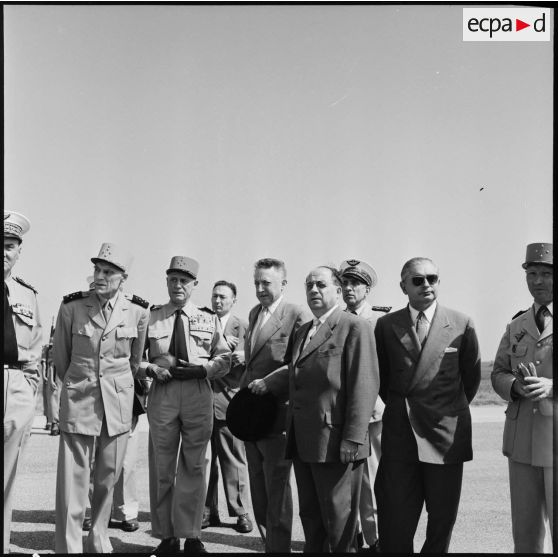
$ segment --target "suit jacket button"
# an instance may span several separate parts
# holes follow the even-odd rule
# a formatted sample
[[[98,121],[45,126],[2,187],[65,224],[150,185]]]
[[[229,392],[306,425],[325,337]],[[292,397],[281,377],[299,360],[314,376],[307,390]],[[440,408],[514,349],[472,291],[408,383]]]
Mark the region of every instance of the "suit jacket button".
[[[103,341],[107,339],[107,337],[105,334],[102,338]]]
[[[103,359],[104,357],[104,355],[100,355],[100,359]]]
[[[102,377],[103,375],[103,373],[101,372],[99,372],[99,377]]]
[[[536,360],[535,363],[537,365],[538,365],[542,362],[540,360]]]
[[[538,412],[538,408],[534,408],[533,411],[534,415],[535,414]]]

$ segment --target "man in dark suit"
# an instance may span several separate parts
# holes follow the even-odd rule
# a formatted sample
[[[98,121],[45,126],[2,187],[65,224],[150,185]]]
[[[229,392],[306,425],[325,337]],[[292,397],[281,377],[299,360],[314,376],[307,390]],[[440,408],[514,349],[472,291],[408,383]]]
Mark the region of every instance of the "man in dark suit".
[[[247,512],[248,498],[248,474],[245,450],[243,442],[231,434],[226,423],[226,414],[229,402],[238,391],[240,379],[245,369],[242,364],[232,365],[228,374],[212,382],[214,397],[214,419],[211,443],[211,457],[208,487],[202,524],[202,528],[220,525],[218,510],[218,496],[219,464],[221,470],[228,511],[230,517],[237,517],[236,530],[244,534],[252,531],[253,527]],[[231,351],[243,346],[247,325],[245,321],[230,313],[236,301],[237,289],[233,283],[221,280],[215,283],[212,293],[212,308],[218,318],[218,324]]]
[[[267,553],[290,553],[293,508],[290,476],[292,461],[285,458],[286,438],[285,430],[286,398],[279,403],[279,411],[270,434],[257,442],[245,442],[248,465],[252,503],[255,518]],[[240,388],[245,387],[254,380],[262,378],[283,365],[288,340],[292,332],[309,319],[309,313],[299,306],[288,303],[282,297],[287,283],[285,263],[277,259],[267,258],[256,261],[254,279],[256,295],[260,302],[249,314],[249,325],[245,340],[245,372],[241,379]],[[233,362],[241,362],[240,357],[233,354]]]
[[[421,553],[438,555],[447,553],[459,503],[464,462],[472,459],[471,420],[469,405],[480,384],[481,361],[476,333],[471,318],[437,304],[439,277],[437,266],[428,258],[413,258],[402,267],[400,287],[410,300],[407,307],[378,319],[375,331],[380,371],[380,394],[386,405],[383,417],[382,454],[374,489],[378,503],[379,534],[382,551],[388,554],[408,555],[413,553],[413,539],[424,502],[428,512],[426,538]]]
[[[287,455],[293,459],[299,498],[300,515],[305,535],[304,552],[317,554],[357,552],[356,534],[364,461],[370,454],[368,427],[379,388],[378,366],[372,329],[364,320],[342,311],[339,305],[342,290],[340,274],[334,269],[324,266],[312,270],[306,279],[306,293],[309,306],[315,318],[293,334],[287,357],[290,363],[263,379],[252,383],[250,388],[256,393],[265,393],[269,390],[279,396],[288,394],[289,399]]]

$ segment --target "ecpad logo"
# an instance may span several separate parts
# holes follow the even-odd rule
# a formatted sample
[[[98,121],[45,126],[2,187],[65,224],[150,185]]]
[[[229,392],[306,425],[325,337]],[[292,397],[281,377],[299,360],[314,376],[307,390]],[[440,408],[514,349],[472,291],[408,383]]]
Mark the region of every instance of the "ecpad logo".
[[[551,12],[549,8],[494,8],[463,8],[463,41],[550,41]]]

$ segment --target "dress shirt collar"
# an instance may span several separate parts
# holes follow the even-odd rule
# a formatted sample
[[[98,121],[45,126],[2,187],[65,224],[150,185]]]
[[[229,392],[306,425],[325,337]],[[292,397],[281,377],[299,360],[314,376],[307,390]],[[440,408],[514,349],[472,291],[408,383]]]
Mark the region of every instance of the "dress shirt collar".
[[[104,308],[108,301],[108,307],[110,311],[114,310],[120,291],[117,291],[117,293],[107,301],[107,299],[100,297],[96,295],[99,301],[101,308]]]
[[[231,315],[231,313],[229,312],[223,316],[219,318],[218,318],[220,322],[222,330],[224,331],[225,328]]]
[[[431,324],[436,310],[437,305],[437,301],[434,301],[427,309],[423,311],[423,313],[429,325]],[[412,324],[415,325],[420,311],[415,309],[409,303],[408,307],[410,312]]]
[[[337,304],[333,307],[327,312],[317,319],[319,323],[317,327],[319,328],[327,319],[338,307],[339,305]],[[314,324],[316,324],[316,318],[314,318]]]
[[[268,310],[269,314],[273,314],[281,302],[283,298],[283,294],[281,296],[268,307],[267,308],[267,312]],[[260,313],[262,313],[265,309],[265,307],[261,306],[260,307]]]

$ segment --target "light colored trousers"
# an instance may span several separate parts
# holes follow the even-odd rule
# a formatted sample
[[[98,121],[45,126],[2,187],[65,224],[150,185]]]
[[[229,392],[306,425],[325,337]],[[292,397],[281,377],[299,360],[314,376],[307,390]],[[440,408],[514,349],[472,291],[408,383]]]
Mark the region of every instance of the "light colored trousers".
[[[13,492],[17,470],[18,462],[24,440],[34,417],[35,401],[35,393],[34,389],[25,377],[21,370],[4,368],[4,415],[3,419],[4,435],[4,507],[3,538],[3,553],[9,553]]]
[[[553,467],[538,467],[516,462],[508,458],[510,486],[512,526],[515,553],[530,554],[544,553],[545,525],[549,520],[551,537],[554,518],[553,509]]]
[[[360,527],[362,531],[364,539],[369,546],[373,546],[378,539],[378,529],[377,506],[376,498],[374,492],[374,484],[381,455],[381,442],[382,422],[378,421],[369,423],[368,429],[371,448],[371,454],[367,459],[364,467],[359,507],[359,513]]]
[[[183,538],[199,538],[206,494],[206,473],[209,455],[208,446],[212,431],[213,421],[213,394],[208,379],[183,381],[173,380],[165,384],[153,382],[150,391],[147,411],[150,429],[149,444],[149,471],[152,536],[161,539],[172,537]]]
[[[122,469],[129,435],[129,431],[112,437],[108,435],[106,423],[104,419],[100,436],[93,436],[61,432],[58,459],[56,495],[56,511],[55,554],[78,553],[111,553],[112,549],[108,534],[108,525],[111,512],[114,487]],[[82,526],[88,500],[88,494],[91,474],[93,474],[93,492],[91,502],[91,514],[92,524],[84,548],[82,542]],[[92,462],[95,458],[95,465],[92,473]]]

